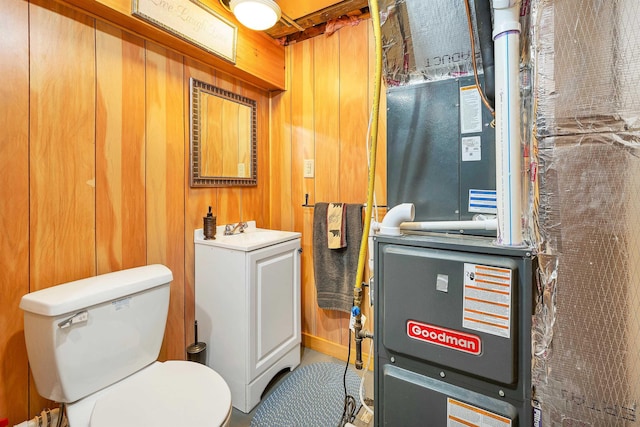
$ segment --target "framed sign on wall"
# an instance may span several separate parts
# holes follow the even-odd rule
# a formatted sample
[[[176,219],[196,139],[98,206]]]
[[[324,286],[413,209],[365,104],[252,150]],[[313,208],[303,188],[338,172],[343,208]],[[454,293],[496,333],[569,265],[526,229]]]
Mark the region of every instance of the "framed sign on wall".
[[[188,0],[133,0],[132,9],[133,15],[176,36],[228,61],[235,63],[236,53],[237,27],[233,24],[202,3]]]

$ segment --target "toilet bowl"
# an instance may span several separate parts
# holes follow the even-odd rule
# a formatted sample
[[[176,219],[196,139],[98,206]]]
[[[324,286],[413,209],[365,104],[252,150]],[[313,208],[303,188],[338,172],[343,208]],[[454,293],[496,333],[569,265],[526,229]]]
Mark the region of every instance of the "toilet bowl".
[[[207,366],[187,361],[157,361],[166,323],[169,299],[169,285],[172,279],[171,270],[161,265],[152,265],[102,275],[60,285],[24,295],[20,304],[25,316],[25,337],[30,365],[39,394],[45,398],[66,404],[66,411],[70,427],[189,426],[228,426],[231,413],[231,396],[229,387],[220,375]]]
[[[88,420],[88,425],[92,427],[177,426],[227,426],[231,415],[231,398],[227,385],[220,375],[204,365],[192,362],[177,361],[155,362],[155,363],[122,381],[100,392],[99,396],[89,397],[68,405],[66,410],[70,420]],[[76,425],[71,421],[71,427]]]

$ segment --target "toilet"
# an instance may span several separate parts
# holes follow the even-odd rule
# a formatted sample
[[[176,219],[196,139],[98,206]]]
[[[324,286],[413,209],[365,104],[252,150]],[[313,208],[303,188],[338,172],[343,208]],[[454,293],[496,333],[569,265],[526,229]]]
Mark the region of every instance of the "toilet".
[[[29,362],[38,392],[42,397],[65,404],[70,427],[209,426],[227,426],[231,415],[231,395],[229,387],[220,375],[205,365],[187,361],[157,361],[164,334],[169,303],[171,271],[163,265],[150,265],[101,275],[63,284],[27,294],[21,300],[20,307],[24,312],[24,330]]]

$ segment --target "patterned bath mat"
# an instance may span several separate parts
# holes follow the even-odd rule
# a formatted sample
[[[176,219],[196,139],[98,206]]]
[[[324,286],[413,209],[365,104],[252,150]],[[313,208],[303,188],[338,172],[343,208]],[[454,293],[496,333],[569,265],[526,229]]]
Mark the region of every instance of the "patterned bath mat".
[[[344,394],[343,377],[345,365],[336,363],[317,363],[297,368],[260,404],[251,422],[251,427],[292,427],[297,426],[316,427],[339,426],[344,406]],[[360,378],[352,369],[348,369],[346,379],[347,392],[359,402],[358,393]]]

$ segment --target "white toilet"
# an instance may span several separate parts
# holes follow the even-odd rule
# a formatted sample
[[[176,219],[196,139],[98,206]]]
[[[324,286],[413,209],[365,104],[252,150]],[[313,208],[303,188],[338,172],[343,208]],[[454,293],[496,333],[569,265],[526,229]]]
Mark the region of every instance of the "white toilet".
[[[194,362],[180,361],[157,362],[163,338],[169,305],[169,285],[173,278],[170,270],[162,265],[150,265],[97,276],[52,287],[22,296],[20,307],[24,312],[24,329],[29,361],[39,395],[48,399],[65,404],[70,427],[189,426],[223,426],[228,424],[231,414],[231,398],[230,389],[220,375],[210,368]]]

